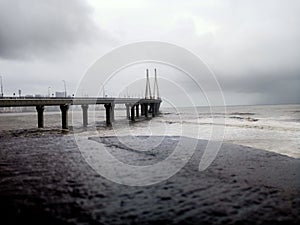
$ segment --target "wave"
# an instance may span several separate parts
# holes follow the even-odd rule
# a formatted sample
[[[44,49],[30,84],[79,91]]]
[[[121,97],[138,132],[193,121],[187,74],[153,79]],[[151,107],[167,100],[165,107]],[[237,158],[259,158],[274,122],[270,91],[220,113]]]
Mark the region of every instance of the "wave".
[[[246,120],[250,122],[257,122],[258,120],[258,119],[250,117],[245,117],[235,116],[231,116],[228,118],[242,120]]]
[[[233,124],[225,122],[223,125],[223,123],[205,122],[187,121],[188,120],[178,121],[170,121],[166,120],[162,122],[164,122],[170,124],[181,124],[200,125],[208,125],[212,126],[214,125],[219,126],[234,127],[251,129],[262,129],[269,130],[286,131],[299,132],[300,130],[300,128],[283,127],[266,125],[252,124]]]
[[[247,113],[243,112],[233,112],[235,113],[230,113],[230,115],[238,115],[251,116],[255,115],[255,113],[253,113],[245,112]]]

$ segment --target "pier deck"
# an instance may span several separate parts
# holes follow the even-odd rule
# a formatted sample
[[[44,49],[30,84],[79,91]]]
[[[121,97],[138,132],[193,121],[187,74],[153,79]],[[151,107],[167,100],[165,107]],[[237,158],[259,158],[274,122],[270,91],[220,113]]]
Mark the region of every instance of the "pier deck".
[[[111,126],[114,119],[114,108],[116,104],[125,104],[126,110],[127,118],[134,122],[139,115],[147,117],[150,113],[154,117],[158,115],[161,102],[161,99],[135,98],[115,98],[107,97],[103,98],[91,97],[69,97],[64,98],[48,97],[26,98],[28,97],[4,97],[0,99],[0,107],[26,107],[31,106],[36,107],[37,112],[38,116],[38,127],[43,129],[44,125],[44,118],[43,114],[45,106],[60,106],[61,113],[62,119],[62,129],[68,129],[68,114],[69,106],[74,105],[81,105],[83,113],[83,126],[88,126],[88,109],[89,105],[96,105],[103,104],[106,110],[106,125]],[[141,108],[141,113],[138,112]]]

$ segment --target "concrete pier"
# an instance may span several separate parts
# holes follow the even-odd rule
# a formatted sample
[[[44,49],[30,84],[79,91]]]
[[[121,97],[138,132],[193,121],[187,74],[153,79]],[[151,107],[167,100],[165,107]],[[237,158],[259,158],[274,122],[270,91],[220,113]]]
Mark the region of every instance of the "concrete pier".
[[[130,108],[129,104],[125,104],[126,108],[126,116],[129,120],[130,118]]]
[[[155,111],[155,104],[154,103],[150,103],[150,112],[152,113],[152,117],[155,117],[156,116]]]
[[[161,99],[145,98],[107,98],[109,97],[101,98],[92,97],[76,98],[63,98],[43,97],[33,98],[35,97],[26,98],[28,97],[17,98],[5,97],[0,99],[0,107],[27,107],[32,106],[36,107],[37,113],[38,125],[39,129],[44,127],[44,111],[45,107],[50,106],[60,106],[62,121],[62,129],[68,129],[68,112],[70,105],[79,105],[82,109],[83,119],[82,119],[84,127],[88,126],[88,109],[90,105],[104,105],[106,110],[106,125],[111,126],[114,119],[114,111],[115,105],[119,104],[126,105],[126,115],[128,119],[132,121],[136,121],[138,117],[144,116],[148,119],[149,113],[152,113],[152,117],[158,115]],[[141,112],[139,111],[141,106]],[[151,107],[149,110],[149,105]]]
[[[141,104],[141,116],[144,116],[145,114],[145,108],[144,104]]]
[[[145,103],[144,106],[144,113],[146,118],[148,118],[148,103]]]
[[[131,108],[130,120],[133,121],[135,121],[135,105],[132,105]]]
[[[136,117],[139,117],[139,104],[137,104],[136,107]]]
[[[111,121],[114,122],[115,120],[115,116],[114,114],[115,110],[114,112],[115,108],[115,104],[113,102],[111,105]]]
[[[83,114],[83,126],[86,127],[88,126],[88,107],[90,106],[86,105],[81,105],[82,110]]]
[[[157,116],[159,114],[160,104],[160,103],[155,103],[156,107],[155,106],[156,114]]]
[[[60,105],[61,114],[62,118],[62,129],[68,129],[68,115],[69,105],[67,104],[63,105]]]
[[[106,124],[107,126],[111,126],[112,124],[112,120],[111,122],[112,116],[111,118],[112,108],[112,104],[110,103],[108,104],[104,104],[104,106],[106,110]]]
[[[129,120],[134,121],[141,115],[147,118],[150,112],[154,118],[159,112],[159,108],[162,101],[159,95],[158,83],[157,76],[157,72],[154,68],[155,77],[154,75],[154,88],[152,93],[151,88],[150,82],[149,71],[147,68],[146,73],[146,85],[145,96],[142,98],[133,98],[129,97],[125,98],[115,97],[75,97],[74,95],[71,97],[63,96],[65,97],[30,97],[18,95],[20,96],[18,97],[15,96],[11,97],[2,96],[0,99],[0,107],[36,107],[38,120],[38,127],[43,129],[44,125],[44,106],[60,106],[62,121],[62,129],[68,129],[68,111],[70,105],[76,105],[81,106],[83,115],[83,126],[86,127],[88,126],[88,109],[89,105],[104,105],[105,109],[106,119],[106,125],[111,126],[115,119],[114,113],[115,105],[120,104],[125,104],[126,108],[126,116]],[[138,110],[141,105],[141,112]]]
[[[38,105],[40,106],[36,106],[36,108],[38,115],[38,128],[43,128],[44,126],[44,116],[43,114],[44,110],[44,106],[42,105]]]

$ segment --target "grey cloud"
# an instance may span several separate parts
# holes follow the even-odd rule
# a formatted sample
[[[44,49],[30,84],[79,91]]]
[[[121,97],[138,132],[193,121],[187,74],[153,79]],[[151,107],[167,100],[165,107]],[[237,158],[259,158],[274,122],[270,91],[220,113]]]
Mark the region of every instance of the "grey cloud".
[[[247,96],[254,95],[259,96],[256,100],[257,103],[300,103],[300,46],[299,42],[300,34],[300,17],[299,15],[300,5],[299,1],[292,0],[287,2],[281,1],[250,1],[252,2],[225,1],[211,11],[207,8],[202,9],[198,7],[194,7],[193,11],[198,14],[203,18],[216,24],[221,28],[211,37],[211,41],[197,48],[196,52],[204,57],[213,70],[217,75],[224,92],[240,96],[244,96],[245,102],[247,102]],[[190,40],[195,40],[195,34],[193,34]],[[203,42],[200,35],[198,41]],[[194,41],[191,41],[189,45],[193,45]]]
[[[56,54],[62,50],[70,49],[76,44],[88,42],[95,38],[101,41],[106,41],[107,37],[99,33],[91,17],[92,11],[85,1],[73,0],[53,0],[49,1],[43,0],[2,0],[0,3],[0,58],[9,59],[27,59],[52,54]]]
[[[7,59],[41,57],[51,54],[55,57],[64,57],[59,63],[45,60],[45,65],[39,67],[39,60],[28,64],[24,68],[15,61],[0,60],[1,73],[5,75],[7,81],[11,75],[11,85],[5,85],[14,87],[14,81],[18,74],[26,75],[29,83],[37,77],[50,83],[51,79],[58,80],[58,86],[61,86],[60,76],[70,82],[75,82],[91,62],[118,44],[107,35],[119,38],[118,43],[126,44],[135,41],[155,40],[173,43],[191,50],[202,58],[216,74],[227,99],[232,104],[281,103],[300,102],[300,13],[300,2],[296,0],[283,1],[279,0],[268,0],[238,1],[234,0],[218,1],[204,1],[196,0],[184,1],[176,0],[171,3],[162,1],[149,1],[146,7],[139,9],[124,8],[116,10],[109,8],[96,7],[97,17],[105,19],[104,24],[99,21],[95,21],[96,17],[85,1],[61,1],[29,0],[25,1],[9,0],[0,0],[0,58]],[[172,77],[175,82],[179,83],[193,94],[198,95],[199,89],[181,74]],[[82,46],[91,41],[91,50],[87,50]],[[67,57],[61,50],[69,49]],[[106,32],[99,29],[101,23]],[[42,91],[48,89],[46,84]],[[172,75],[173,71],[165,71]],[[30,78],[29,74],[33,74],[34,78]],[[211,92],[216,90],[209,87]],[[30,83],[27,88],[30,92]],[[161,89],[165,90],[162,83]]]

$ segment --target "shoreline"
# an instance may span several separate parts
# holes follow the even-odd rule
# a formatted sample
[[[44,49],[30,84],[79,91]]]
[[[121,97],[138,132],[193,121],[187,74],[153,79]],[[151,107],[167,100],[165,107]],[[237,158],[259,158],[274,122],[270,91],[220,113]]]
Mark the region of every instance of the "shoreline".
[[[97,124],[96,131],[94,127],[90,127],[86,128],[82,127],[77,127],[69,126],[69,130],[64,130],[59,127],[35,128],[24,128],[16,130],[17,129],[5,130],[0,130],[0,138],[10,137],[11,136],[16,137],[18,136],[27,137],[43,135],[56,135],[54,136],[67,135],[72,136],[76,134],[83,134],[84,136],[88,136],[89,132],[95,135],[95,131],[100,132],[105,130],[106,134],[105,132],[102,137],[111,136],[115,133],[112,133],[113,127],[106,127],[104,122]],[[274,149],[273,150],[262,148],[265,146],[259,147],[258,143],[253,144],[249,144],[249,140],[246,140],[246,142],[244,145],[242,140],[223,140],[223,144],[231,144],[247,148],[260,149],[260,150],[278,154],[280,155],[289,157],[295,159],[300,159],[300,157],[296,157],[300,154],[295,154],[287,152],[282,152],[278,150]],[[167,136],[175,136],[171,134],[166,135]],[[187,136],[185,137],[195,138],[191,136]],[[140,121],[137,123],[144,122],[145,121]],[[124,134],[120,135],[124,137]],[[201,139],[202,140],[208,140],[206,139]],[[252,141],[255,142],[255,140]],[[293,151],[296,152],[296,150]]]

